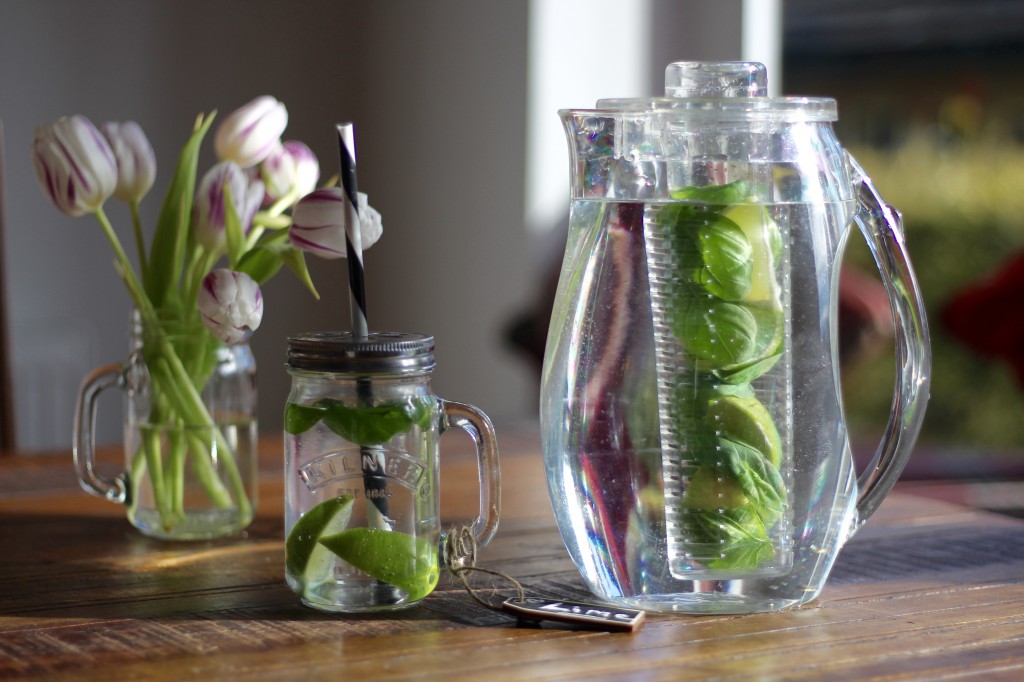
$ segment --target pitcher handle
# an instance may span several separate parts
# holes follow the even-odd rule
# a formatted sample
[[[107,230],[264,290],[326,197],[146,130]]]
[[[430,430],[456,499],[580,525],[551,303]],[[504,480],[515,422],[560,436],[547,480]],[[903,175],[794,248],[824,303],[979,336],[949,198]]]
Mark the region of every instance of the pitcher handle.
[[[472,524],[471,531],[477,546],[482,546],[490,541],[497,529],[501,506],[500,487],[500,467],[498,457],[497,442],[493,426],[487,415],[472,405],[457,402],[441,401],[445,414],[441,432],[453,426],[461,429],[468,433],[476,445],[479,488],[479,515]]]
[[[906,249],[901,217],[895,209],[884,202],[868,176],[852,156],[846,155],[854,175],[854,183],[859,206],[854,216],[876,263],[889,300],[895,326],[896,370],[895,392],[889,419],[882,439],[869,466],[858,478],[859,495],[857,501],[858,527],[868,519],[892,488],[907,462],[920,430],[929,396],[931,352],[927,321],[922,298]]]
[[[94,468],[95,460],[95,420],[99,396],[105,390],[111,387],[122,385],[124,370],[122,365],[114,363],[96,368],[83,379],[76,404],[73,440],[73,454],[76,473],[83,488],[88,492],[118,503],[127,504],[127,487],[123,475],[112,480],[97,475]]]

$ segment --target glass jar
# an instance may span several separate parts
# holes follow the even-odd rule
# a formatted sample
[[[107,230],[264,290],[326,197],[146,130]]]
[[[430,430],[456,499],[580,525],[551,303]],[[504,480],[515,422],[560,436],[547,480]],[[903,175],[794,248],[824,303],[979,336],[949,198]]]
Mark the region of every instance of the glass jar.
[[[75,426],[75,461],[80,482],[87,491],[125,505],[129,521],[145,535],[172,540],[209,539],[237,534],[251,523],[257,501],[257,417],[256,364],[248,343],[226,345],[211,335],[201,322],[186,324],[172,320],[144,326],[137,315],[133,317],[128,360],[97,368],[84,379],[79,395]],[[125,398],[124,435],[126,470],[114,480],[103,479],[94,472],[94,426],[100,393],[114,385],[122,390]]]
[[[289,338],[288,367],[293,382],[285,412],[285,518],[287,583],[308,606],[327,611],[368,611],[407,607],[420,601],[434,589],[440,574],[439,550],[442,540],[439,498],[439,446],[441,434],[453,426],[465,430],[476,443],[480,489],[480,512],[470,528],[478,546],[486,545],[496,530],[500,505],[500,476],[494,430],[486,414],[469,405],[442,400],[433,394],[430,379],[435,365],[433,337],[415,334],[375,332],[362,339],[347,333],[323,332]]]

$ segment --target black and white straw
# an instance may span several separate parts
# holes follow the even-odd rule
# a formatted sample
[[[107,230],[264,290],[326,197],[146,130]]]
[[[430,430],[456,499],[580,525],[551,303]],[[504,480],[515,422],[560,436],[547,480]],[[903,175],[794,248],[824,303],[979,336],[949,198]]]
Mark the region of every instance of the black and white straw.
[[[355,338],[366,338],[368,334],[365,294],[365,278],[363,264],[357,189],[356,159],[353,127],[352,123],[337,124],[339,140],[341,182],[345,199],[346,252],[349,277],[350,308],[352,333]]]

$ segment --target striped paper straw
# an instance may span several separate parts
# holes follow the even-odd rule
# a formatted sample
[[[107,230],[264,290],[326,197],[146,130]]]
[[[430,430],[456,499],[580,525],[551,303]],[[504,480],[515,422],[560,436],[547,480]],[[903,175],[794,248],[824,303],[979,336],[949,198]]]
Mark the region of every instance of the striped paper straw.
[[[353,338],[368,339],[368,329],[365,298],[365,285],[358,204],[354,134],[352,122],[337,124],[340,156],[340,174],[344,197],[347,263],[348,267],[351,323]],[[369,522],[372,527],[391,531],[387,494],[387,479],[383,476],[375,475],[368,469],[363,470],[363,481],[369,497],[371,491],[382,491],[386,494],[371,497],[372,505],[367,510],[376,509],[378,513]],[[365,379],[357,379],[356,386],[359,401],[368,405],[372,403],[370,382]],[[378,449],[360,447],[361,459],[372,458],[383,471],[383,453]]]
[[[363,264],[358,205],[356,164],[353,123],[342,123],[337,125],[339,140],[340,162],[340,174],[345,201],[347,266],[348,264],[351,324],[353,336],[359,338],[366,338],[368,334],[365,295],[365,278]]]

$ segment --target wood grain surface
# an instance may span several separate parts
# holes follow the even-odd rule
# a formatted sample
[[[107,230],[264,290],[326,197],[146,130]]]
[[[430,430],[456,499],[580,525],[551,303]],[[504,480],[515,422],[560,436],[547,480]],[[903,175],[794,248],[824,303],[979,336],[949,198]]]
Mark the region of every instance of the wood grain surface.
[[[262,680],[266,679],[455,680],[839,680],[1024,679],[1024,521],[897,490],[843,551],[821,599],[806,607],[781,613],[740,616],[670,616],[649,614],[644,628],[632,635],[517,622],[513,616],[479,606],[450,576],[419,606],[387,615],[347,616],[320,613],[302,606],[283,581],[283,531],[279,442],[262,442],[261,499],[257,519],[242,538],[214,542],[170,543],[146,539],[129,527],[121,508],[78,490],[69,455],[0,458],[0,678],[63,680]],[[586,599],[590,597],[561,543],[547,497],[536,436],[502,436],[503,513],[498,535],[480,554],[480,564],[515,575],[536,596]],[[475,466],[463,442],[446,443],[442,480],[442,512],[448,523],[467,519],[475,513]],[[473,578],[477,587],[511,597],[507,584],[485,576]]]

